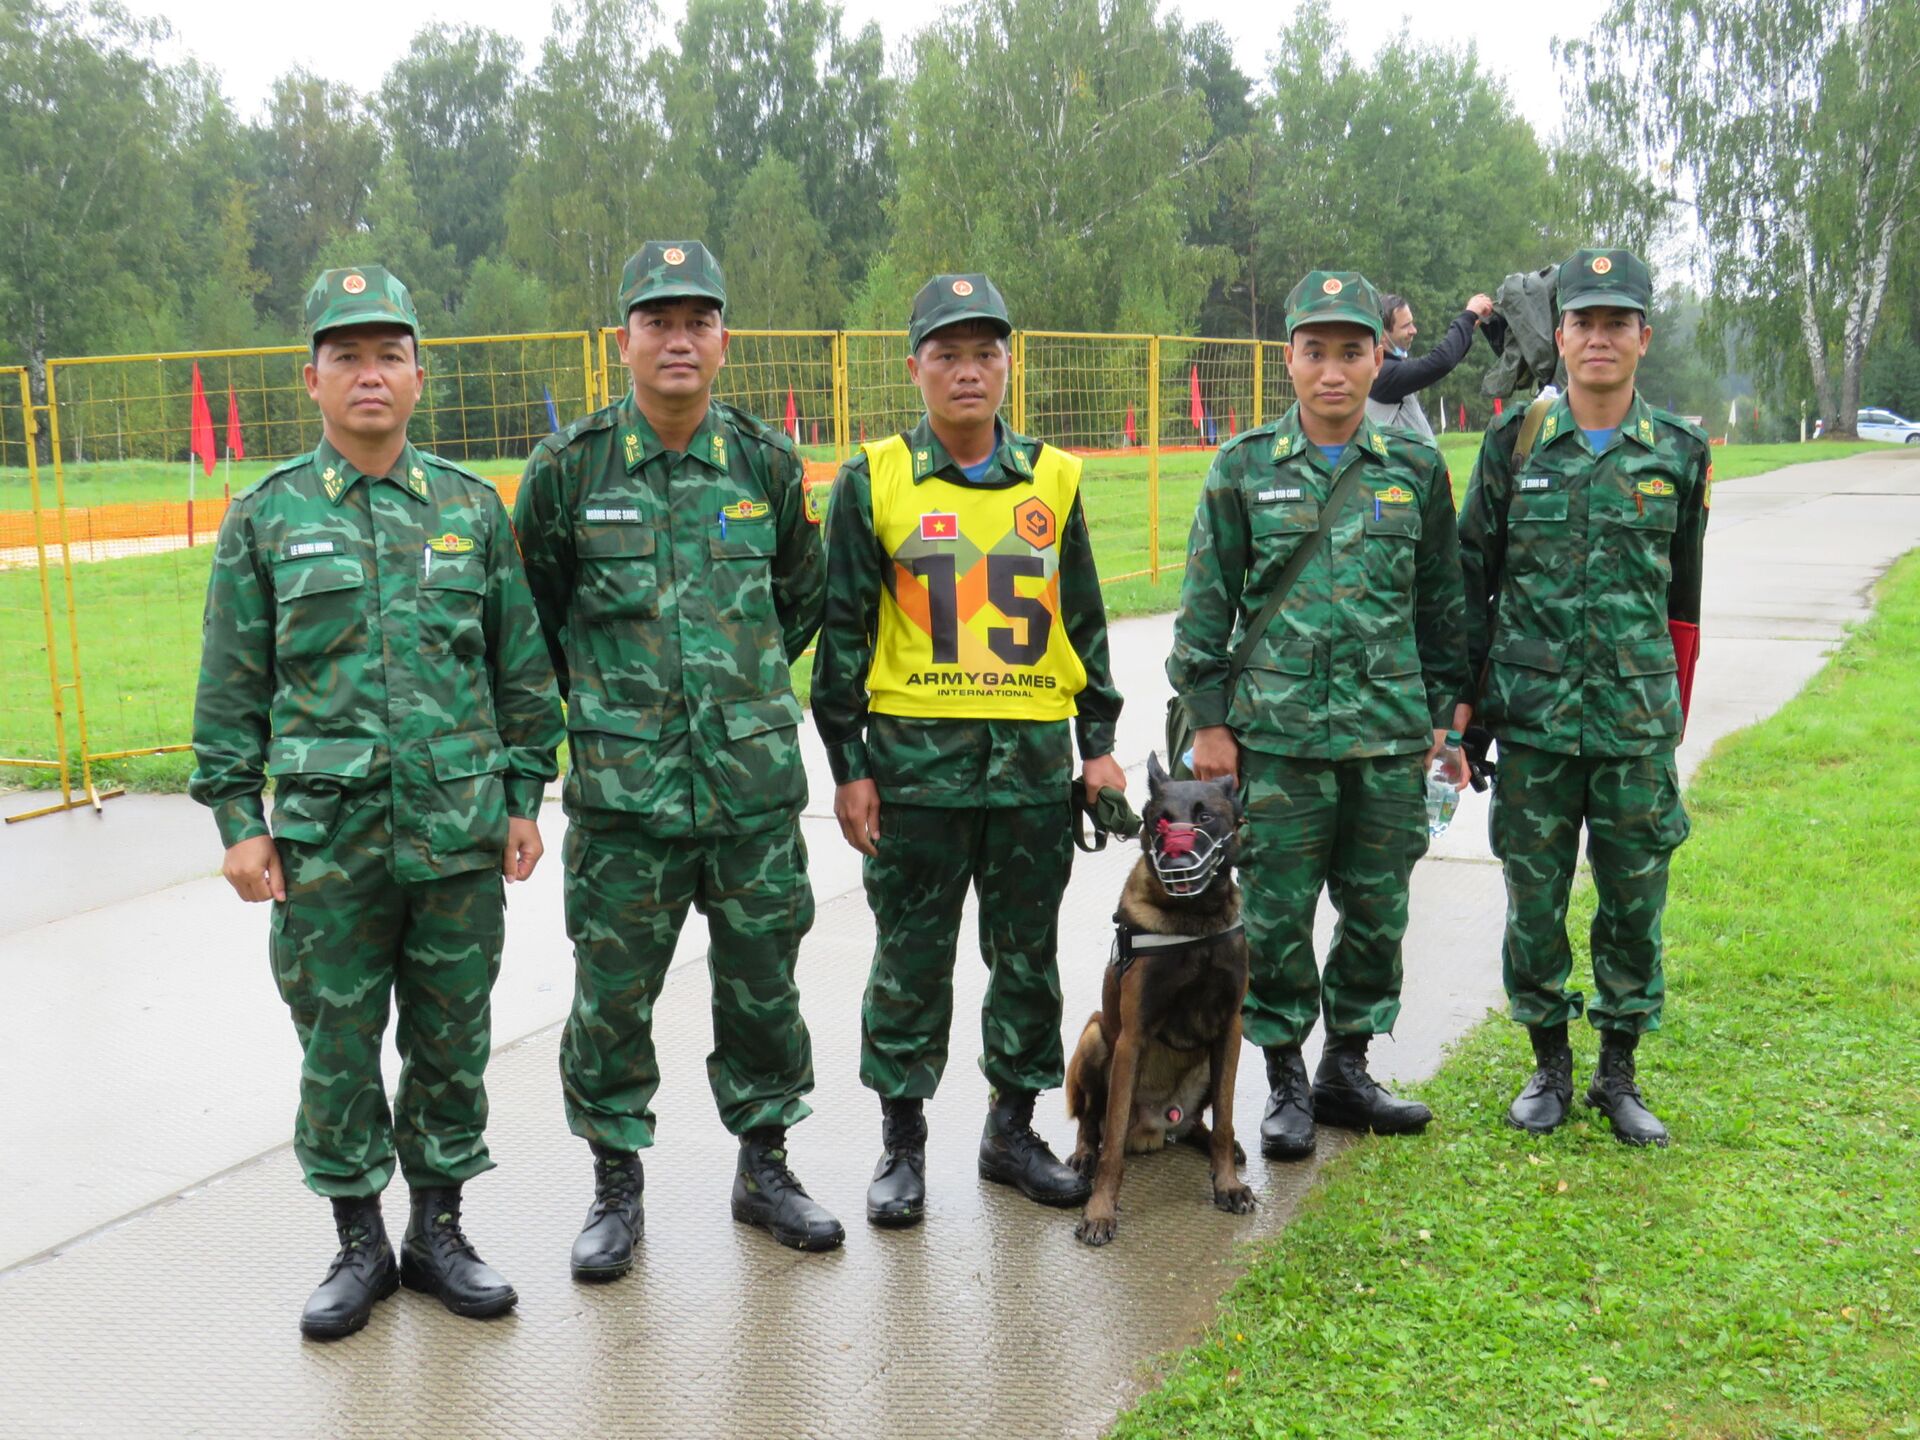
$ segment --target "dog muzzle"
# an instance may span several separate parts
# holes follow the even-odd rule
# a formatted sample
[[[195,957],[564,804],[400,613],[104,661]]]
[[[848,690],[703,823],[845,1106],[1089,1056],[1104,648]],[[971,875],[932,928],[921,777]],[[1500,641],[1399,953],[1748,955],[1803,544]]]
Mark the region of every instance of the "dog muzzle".
[[[1157,824],[1146,848],[1149,864],[1158,881],[1172,897],[1195,897],[1209,887],[1225,856],[1225,847],[1215,835],[1192,824],[1171,822],[1163,818]]]

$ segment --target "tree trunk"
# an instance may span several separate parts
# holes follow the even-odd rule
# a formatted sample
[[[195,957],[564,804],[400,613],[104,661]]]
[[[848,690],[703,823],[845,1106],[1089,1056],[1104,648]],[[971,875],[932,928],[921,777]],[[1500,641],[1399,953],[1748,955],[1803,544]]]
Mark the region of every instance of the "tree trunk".
[[[36,408],[35,456],[38,466],[50,466],[53,460],[50,418],[47,414],[46,331],[44,307],[37,301],[29,301],[31,332],[26,357],[31,404]]]

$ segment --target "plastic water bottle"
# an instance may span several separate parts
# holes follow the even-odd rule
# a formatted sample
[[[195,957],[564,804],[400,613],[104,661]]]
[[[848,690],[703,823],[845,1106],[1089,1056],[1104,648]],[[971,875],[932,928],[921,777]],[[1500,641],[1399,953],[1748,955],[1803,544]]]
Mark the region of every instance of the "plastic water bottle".
[[[1459,794],[1453,778],[1463,760],[1460,732],[1449,730],[1446,735],[1444,749],[1431,765],[1426,784],[1426,800],[1430,837],[1438,837],[1448,828],[1457,808]]]

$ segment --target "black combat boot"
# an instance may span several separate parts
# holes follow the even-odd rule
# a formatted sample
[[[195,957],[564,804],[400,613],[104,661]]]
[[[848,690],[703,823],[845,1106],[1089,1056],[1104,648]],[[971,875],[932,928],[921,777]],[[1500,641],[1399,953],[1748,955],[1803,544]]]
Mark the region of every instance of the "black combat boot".
[[[340,1248],[325,1277],[308,1300],[299,1323],[303,1333],[313,1339],[338,1339],[356,1332],[366,1325],[375,1304],[393,1294],[400,1282],[398,1265],[384,1225],[378,1196],[332,1199],[332,1205]]]
[[[1366,1054],[1370,1037],[1363,1035],[1329,1036],[1313,1083],[1313,1109],[1320,1122],[1349,1129],[1387,1134],[1418,1133],[1431,1121],[1431,1111],[1423,1103],[1397,1098],[1374,1081],[1366,1069]]]
[[[978,1167],[981,1178],[1015,1187],[1032,1200],[1051,1206],[1071,1206],[1083,1204],[1091,1194],[1091,1180],[1061,1162],[1031,1126],[1036,1097],[1032,1091],[996,1091],[988,1113],[979,1150]]]
[[[742,1134],[731,1201],[734,1220],[764,1228],[783,1245],[809,1252],[836,1249],[845,1239],[844,1229],[831,1213],[811,1199],[787,1165],[784,1127],[763,1127]]]
[[[1662,1122],[1645,1107],[1635,1080],[1635,1052],[1638,1036],[1630,1032],[1602,1031],[1598,1064],[1587,1091],[1587,1103],[1607,1116],[1617,1141],[1627,1145],[1665,1147],[1669,1142],[1669,1134]]]
[[[883,1151],[867,1193],[867,1212],[870,1222],[881,1227],[905,1227],[917,1224],[923,1218],[925,1205],[925,1147],[927,1132],[921,1099],[883,1099]]]
[[[1266,1067],[1270,1092],[1260,1129],[1262,1154],[1271,1159],[1294,1160],[1307,1157],[1314,1152],[1316,1136],[1312,1090],[1299,1045],[1265,1047]]]
[[[1564,1022],[1554,1026],[1529,1026],[1529,1033],[1536,1061],[1536,1070],[1509,1109],[1506,1117],[1508,1125],[1536,1134],[1549,1134],[1564,1122],[1571,1106],[1573,1058],[1567,1035],[1567,1026]]]
[[[613,1281],[631,1270],[633,1247],[643,1229],[643,1169],[639,1155],[592,1144],[594,1160],[595,1197],[572,1249],[571,1268],[574,1279],[589,1282]]]
[[[409,1289],[436,1296],[455,1314],[469,1318],[489,1318],[502,1314],[517,1304],[517,1291],[501,1276],[481,1260],[463,1233],[460,1222],[461,1187],[447,1186],[413,1190],[410,1219],[401,1254],[401,1280]]]

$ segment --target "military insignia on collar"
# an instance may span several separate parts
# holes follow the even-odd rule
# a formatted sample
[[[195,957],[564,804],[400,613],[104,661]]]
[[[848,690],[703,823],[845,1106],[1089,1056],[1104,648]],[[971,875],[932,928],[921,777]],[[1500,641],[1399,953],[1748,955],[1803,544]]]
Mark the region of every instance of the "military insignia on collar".
[[[1555,436],[1558,426],[1558,415],[1550,415],[1545,419],[1540,438],[1543,442],[1551,440]]]
[[[346,479],[330,466],[323,474],[323,486],[327,495],[330,500],[337,500],[347,484]]]
[[[722,507],[720,513],[723,518],[729,521],[763,519],[770,513],[770,507],[766,502],[747,499],[741,499],[733,504]]]
[[[1372,447],[1377,454],[1384,458],[1387,454],[1387,446],[1384,436],[1375,431],[1371,438]]]
[[[914,475],[915,479],[922,478],[930,473],[932,467],[930,450],[924,448],[914,451]]]
[[[728,464],[728,456],[726,438],[724,434],[716,432],[711,435],[710,452],[712,463],[717,467],[726,468]]]
[[[1008,447],[1011,456],[1013,468],[1019,473],[1025,476],[1032,476],[1031,464],[1024,452],[1015,445]]]
[[[1396,484],[1375,492],[1376,499],[1383,504],[1398,505],[1411,504],[1416,497],[1412,491]]]
[[[1286,458],[1290,454],[1293,443],[1293,436],[1289,434],[1282,434],[1277,437],[1273,452],[1273,458],[1277,460]]]
[[[636,432],[629,430],[623,436],[626,463],[630,466],[636,463],[639,458],[640,444],[640,438]]]
[[[419,497],[425,498],[427,494],[427,486],[424,473],[416,468],[412,473],[410,481],[410,486]]]
[[[1638,425],[1639,439],[1651,445],[1655,439],[1651,420],[1643,416],[1639,421]]]
[[[1657,477],[1640,482],[1636,487],[1640,494],[1650,496],[1669,496],[1675,494],[1675,487],[1667,481]]]
[[[468,554],[475,549],[475,541],[471,538],[458,535],[452,532],[448,532],[440,536],[434,537],[427,542],[428,548],[437,554],[448,555]]]

